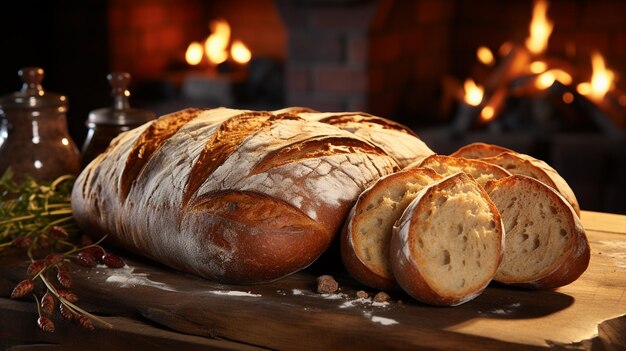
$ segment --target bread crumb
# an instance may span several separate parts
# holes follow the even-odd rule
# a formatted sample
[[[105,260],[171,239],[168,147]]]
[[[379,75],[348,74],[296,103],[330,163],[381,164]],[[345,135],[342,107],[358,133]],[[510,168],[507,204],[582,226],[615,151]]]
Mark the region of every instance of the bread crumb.
[[[391,299],[389,295],[383,291],[380,291],[374,296],[373,301],[376,302],[389,302]]]
[[[360,290],[356,292],[356,297],[362,299],[367,299],[369,297],[368,293],[362,290]]]
[[[323,275],[318,277],[317,278],[317,292],[320,293],[333,293],[337,291],[338,289],[338,284],[333,277],[334,276],[328,275]]]

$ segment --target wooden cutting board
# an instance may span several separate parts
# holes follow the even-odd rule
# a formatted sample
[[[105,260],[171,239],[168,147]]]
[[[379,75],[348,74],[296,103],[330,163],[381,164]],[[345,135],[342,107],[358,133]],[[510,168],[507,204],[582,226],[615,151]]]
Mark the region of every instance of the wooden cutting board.
[[[100,326],[93,332],[84,332],[76,325],[58,320],[55,335],[48,335],[36,330],[36,309],[29,298],[21,302],[6,299],[17,282],[23,279],[27,263],[24,255],[0,255],[0,316],[0,338],[32,343],[60,343],[64,345],[78,345],[76,334],[87,340],[106,336],[109,348],[122,340],[127,347],[129,340],[141,346],[149,345],[153,349],[171,349],[172,345],[184,345],[186,349],[210,347],[216,349],[289,349],[308,350],[331,349],[430,349],[531,350],[571,348],[582,349],[624,350],[626,346],[626,216],[583,211],[582,218],[592,249],[590,267],[576,282],[553,291],[531,291],[492,284],[476,299],[457,307],[433,307],[418,303],[405,294],[395,293],[389,303],[374,303],[371,298],[377,291],[365,288],[347,276],[341,268],[332,270],[323,265],[317,265],[270,284],[239,286],[219,284],[181,273],[136,257],[125,256],[127,267],[118,269],[100,268],[87,269],[76,267],[73,290],[80,296],[79,305],[102,316],[114,325],[112,331]],[[317,275],[331,273],[340,282],[340,292],[333,294],[315,293]],[[371,295],[369,299],[358,299],[355,293],[363,289]]]

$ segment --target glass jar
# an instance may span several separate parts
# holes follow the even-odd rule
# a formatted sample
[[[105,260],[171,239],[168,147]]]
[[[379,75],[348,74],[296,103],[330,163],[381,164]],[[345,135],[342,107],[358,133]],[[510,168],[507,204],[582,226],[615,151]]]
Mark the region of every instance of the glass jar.
[[[68,101],[66,96],[44,91],[41,85],[44,75],[43,69],[36,67],[25,67],[18,71],[23,83],[20,91],[0,98],[0,113],[2,120],[0,127],[0,175],[10,167],[15,174],[14,179],[20,180],[29,175],[36,179],[49,181],[66,174],[77,174],[80,170],[80,153],[68,132],[66,115]]]
[[[86,122],[88,130],[86,138],[82,148],[81,166],[84,167],[107,148],[114,137],[121,133],[137,127],[151,120],[155,119],[155,113],[144,110],[131,108],[128,100],[130,93],[127,88],[130,82],[130,74],[123,72],[113,72],[108,75],[107,78],[112,88],[113,102],[112,107],[98,109],[91,111]]]

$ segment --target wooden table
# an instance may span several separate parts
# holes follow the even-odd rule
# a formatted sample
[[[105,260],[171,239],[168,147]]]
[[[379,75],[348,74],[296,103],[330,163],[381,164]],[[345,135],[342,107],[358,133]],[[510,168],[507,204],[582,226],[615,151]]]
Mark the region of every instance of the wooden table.
[[[120,269],[96,268],[90,269],[76,268],[73,289],[80,297],[79,305],[101,316],[115,327],[110,329],[97,325],[95,331],[86,331],[74,324],[55,319],[57,330],[53,333],[42,333],[36,326],[36,309],[32,299],[12,300],[7,298],[15,284],[23,279],[26,266],[25,256],[3,255],[0,260],[0,348],[48,350],[88,349],[93,350],[135,349],[168,350],[224,349],[229,350],[287,349],[308,350],[352,349],[515,350],[626,350],[626,216],[583,211],[582,220],[590,241],[592,253],[589,268],[576,282],[553,291],[532,291],[491,285],[476,299],[457,307],[431,307],[416,302],[406,295],[394,294],[390,303],[378,304],[369,299],[356,299],[356,291],[362,289],[373,295],[376,291],[365,289],[339,270],[331,272],[321,264],[273,283],[254,286],[228,286],[199,279],[135,257],[125,257],[128,266]],[[337,294],[324,295],[314,292],[316,276],[325,273],[333,273],[342,287]]]

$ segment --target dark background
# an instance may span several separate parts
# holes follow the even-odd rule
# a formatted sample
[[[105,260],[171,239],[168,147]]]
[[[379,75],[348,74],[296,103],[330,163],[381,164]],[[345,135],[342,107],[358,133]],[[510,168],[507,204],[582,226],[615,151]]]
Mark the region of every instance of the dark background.
[[[42,85],[45,90],[66,95],[69,102],[69,109],[67,115],[70,134],[80,148],[86,134],[85,120],[92,109],[108,106],[111,102],[109,85],[106,79],[109,68],[107,25],[107,1],[102,0],[84,1],[26,1],[4,2],[0,5],[0,46],[2,54],[0,69],[0,94],[5,95],[19,90],[22,85],[17,73],[20,68],[28,66],[37,66],[44,69],[45,75]]]

